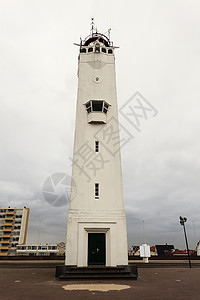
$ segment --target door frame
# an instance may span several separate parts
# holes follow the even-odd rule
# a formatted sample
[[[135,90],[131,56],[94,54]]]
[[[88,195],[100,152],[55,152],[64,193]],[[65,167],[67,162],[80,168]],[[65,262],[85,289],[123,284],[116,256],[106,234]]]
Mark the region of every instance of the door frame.
[[[78,239],[77,244],[78,248],[77,257],[77,266],[81,267],[86,266],[88,266],[88,233],[105,233],[106,253],[106,261],[105,266],[116,266],[116,222],[94,222],[96,223],[90,222],[79,222],[78,229]]]
[[[107,259],[108,249],[107,244],[109,239],[108,236],[109,228],[89,228],[91,229],[86,229],[87,235],[87,251],[86,249],[87,257],[87,266],[89,266],[88,259],[88,250],[89,252],[88,245],[88,234],[91,233],[104,233],[105,235],[105,267],[107,264]]]

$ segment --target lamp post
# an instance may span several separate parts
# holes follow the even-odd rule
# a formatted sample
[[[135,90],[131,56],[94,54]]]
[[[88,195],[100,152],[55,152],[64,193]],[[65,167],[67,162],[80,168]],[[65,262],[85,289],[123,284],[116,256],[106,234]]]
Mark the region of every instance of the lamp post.
[[[187,219],[186,217],[181,217],[180,215],[179,220],[180,218],[180,223],[183,227],[184,231],[185,239],[187,251],[189,264],[189,265],[191,269],[191,263],[189,251],[187,238],[185,226],[185,221],[186,223]]]

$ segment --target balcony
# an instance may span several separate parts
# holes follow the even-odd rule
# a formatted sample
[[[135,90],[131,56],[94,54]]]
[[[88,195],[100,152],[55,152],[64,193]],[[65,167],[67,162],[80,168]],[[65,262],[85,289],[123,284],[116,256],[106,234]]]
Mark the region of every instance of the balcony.
[[[92,112],[89,114],[88,115],[87,120],[88,118],[88,123],[102,123],[106,124],[106,121],[107,119],[105,114],[101,112],[97,113],[99,112]]]
[[[4,226],[11,226],[12,228],[13,224],[11,223],[4,223]]]
[[[5,221],[13,221],[13,218],[11,217],[5,217]]]
[[[0,250],[8,250],[9,246],[10,245],[6,246],[2,246],[1,245]]]
[[[11,229],[4,228],[3,231],[4,232],[8,233],[6,232],[10,233],[9,232],[11,233]]]
[[[5,241],[7,240],[3,240],[2,239],[1,244],[7,244],[4,246],[8,245],[9,247],[9,240]]]
[[[6,217],[8,215],[9,216],[13,216],[14,215],[14,211],[7,211],[6,213]]]
[[[86,108],[87,114],[87,119],[88,123],[101,123],[105,124],[107,120],[107,115],[108,109],[110,105],[104,100],[90,100],[84,104]]]
[[[0,256],[8,256],[8,252],[0,252]]]
[[[4,234],[3,233],[2,238],[10,238],[10,235],[6,234]]]
[[[12,230],[12,226],[4,226],[3,231],[7,230],[11,231]]]

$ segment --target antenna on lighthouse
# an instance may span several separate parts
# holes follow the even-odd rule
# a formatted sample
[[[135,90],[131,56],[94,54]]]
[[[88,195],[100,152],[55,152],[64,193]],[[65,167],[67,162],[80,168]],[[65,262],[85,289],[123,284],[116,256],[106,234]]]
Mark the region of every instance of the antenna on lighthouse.
[[[111,28],[109,28],[108,31],[108,37],[110,41],[110,34]]]
[[[91,35],[93,35],[95,27],[94,18],[91,18],[91,30],[90,31]]]

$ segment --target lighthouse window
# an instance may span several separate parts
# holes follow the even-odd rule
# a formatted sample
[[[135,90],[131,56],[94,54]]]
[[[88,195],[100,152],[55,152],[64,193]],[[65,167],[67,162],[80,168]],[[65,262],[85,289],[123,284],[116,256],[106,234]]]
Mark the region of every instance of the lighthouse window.
[[[88,51],[89,52],[93,52],[93,48],[89,48]]]
[[[98,43],[96,43],[95,48],[95,52],[100,52],[100,44]]]
[[[95,183],[95,199],[99,199],[99,183]]]
[[[104,106],[103,111],[106,115],[107,114],[108,108],[108,104],[105,102],[104,101]]]
[[[86,53],[86,48],[81,48],[80,51],[82,53]]]
[[[89,114],[91,111],[91,101],[90,101],[86,103],[86,109]]]
[[[113,52],[112,49],[109,49],[108,52],[110,54],[114,53]]]
[[[86,108],[88,114],[92,112],[102,112],[106,114],[107,114],[108,108],[109,108],[109,104],[107,103],[103,100],[91,100],[89,101],[85,104]]]
[[[93,111],[102,111],[103,103],[103,101],[92,101],[92,107]]]
[[[99,141],[95,141],[95,152],[99,152]]]
[[[91,108],[90,106],[87,110],[88,114],[89,113],[91,112]]]
[[[106,49],[104,48],[102,48],[101,51],[105,53],[106,53]]]

